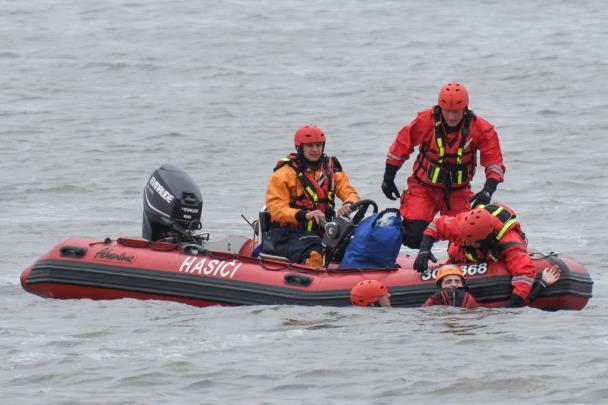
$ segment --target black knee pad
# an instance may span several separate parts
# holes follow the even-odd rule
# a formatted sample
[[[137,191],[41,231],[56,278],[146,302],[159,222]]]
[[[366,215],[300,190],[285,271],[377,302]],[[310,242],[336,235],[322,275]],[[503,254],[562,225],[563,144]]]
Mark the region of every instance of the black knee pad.
[[[413,249],[418,249],[422,240],[424,230],[426,229],[429,223],[428,221],[418,220],[407,220],[409,221],[404,221],[403,226],[404,235],[403,240],[403,245]]]

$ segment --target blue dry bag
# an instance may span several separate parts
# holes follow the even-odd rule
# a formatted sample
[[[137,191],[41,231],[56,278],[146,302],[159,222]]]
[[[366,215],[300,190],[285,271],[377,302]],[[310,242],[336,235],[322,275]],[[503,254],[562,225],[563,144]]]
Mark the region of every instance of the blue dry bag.
[[[368,217],[358,224],[353,238],[350,242],[347,248],[339,268],[390,268],[394,267],[403,239],[402,222],[401,216],[398,209],[390,208]]]

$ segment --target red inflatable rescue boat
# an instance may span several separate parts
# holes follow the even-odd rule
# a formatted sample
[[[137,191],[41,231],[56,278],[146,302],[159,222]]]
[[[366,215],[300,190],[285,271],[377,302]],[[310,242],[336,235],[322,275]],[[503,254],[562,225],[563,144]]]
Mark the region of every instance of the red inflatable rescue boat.
[[[350,306],[350,289],[362,280],[376,279],[389,288],[394,307],[418,307],[435,291],[435,270],[420,274],[412,269],[413,258],[400,254],[393,269],[339,269],[339,263],[332,259],[339,258],[351,239],[357,224],[371,205],[377,213],[378,206],[371,200],[364,200],[352,206],[357,212],[353,219],[341,217],[326,225],[323,241],[325,268],[317,269],[255,252],[269,225],[269,216],[262,210],[259,220],[251,224],[254,230],[253,238],[221,237],[211,241],[208,234],[201,234],[202,196],[195,182],[184,172],[172,165],[163,165],[152,174],[145,187],[142,238],[122,238],[100,241],[81,238],[68,239],[58,244],[21,274],[21,284],[26,291],[47,298],[70,299],[88,298],[97,300],[127,298],[168,300],[199,306],[222,305],[269,305],[276,304]],[[586,269],[576,261],[553,254],[533,254],[532,259],[538,276],[548,265],[557,264],[562,272],[558,282],[542,291],[530,306],[549,310],[569,309],[581,310],[591,297],[593,283]],[[502,263],[461,264],[472,293],[477,301],[490,307],[503,305],[511,295],[511,276]]]
[[[435,291],[435,270],[421,275],[412,269],[413,258],[401,254],[398,258],[398,267],[391,269],[337,269],[333,263],[327,271],[319,271],[309,266],[252,256],[252,239],[233,237],[208,243],[207,250],[188,245],[182,245],[129,238],[101,241],[79,238],[69,239],[60,243],[23,272],[21,282],[25,291],[49,298],[68,299],[87,298],[96,300],[127,298],[168,300],[199,306],[222,305],[267,305],[276,304],[350,306],[350,289],[361,280],[378,279],[390,289],[392,305],[396,307],[418,307]],[[574,260],[551,254],[536,254],[532,256],[539,278],[543,268],[556,263],[561,269],[561,278],[557,283],[545,289],[531,306],[548,310],[570,309],[581,310],[592,296],[592,280],[583,266]],[[477,301],[488,306],[499,306],[507,301],[511,293],[511,277],[503,263],[462,264],[468,285]]]

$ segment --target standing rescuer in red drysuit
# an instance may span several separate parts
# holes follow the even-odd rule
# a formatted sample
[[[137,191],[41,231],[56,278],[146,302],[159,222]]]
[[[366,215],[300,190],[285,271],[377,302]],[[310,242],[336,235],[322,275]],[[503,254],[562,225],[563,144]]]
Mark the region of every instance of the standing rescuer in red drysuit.
[[[441,216],[434,220],[424,232],[424,236],[420,245],[420,249],[414,263],[414,269],[420,272],[428,270],[428,260],[437,261],[431,251],[434,242],[438,240],[450,240],[448,249],[449,261],[453,263],[472,262],[503,261],[512,276],[512,294],[505,307],[521,307],[532,289],[536,274],[527,250],[527,242],[519,224],[515,219],[515,212],[508,207],[497,203],[486,205],[455,216]]]
[[[401,129],[389,149],[382,185],[383,193],[391,200],[401,197],[401,213],[404,220],[404,245],[413,248],[418,248],[421,241],[423,231],[439,211],[443,215],[456,215],[480,204],[488,204],[499,183],[503,181],[505,171],[498,136],[492,125],[468,109],[469,97],[466,88],[458,82],[450,82],[442,87],[439,94],[438,105],[423,111],[409,124]],[[401,196],[394,180],[397,172],[412,153],[417,145],[420,151],[413,165],[413,173],[407,180],[407,189]],[[470,185],[476,169],[478,150],[481,164],[485,168],[486,180],[483,189],[474,195]]]
[[[264,242],[264,252],[286,257],[293,261],[318,267],[322,266],[321,248],[323,231],[319,224],[320,220],[331,220],[335,215],[335,195],[342,200],[343,204],[337,212],[338,216],[351,214],[350,204],[360,200],[355,188],[351,185],[347,173],[343,171],[337,159],[324,154],[326,139],[324,132],[316,125],[306,125],[299,128],[294,135],[294,142],[297,153],[293,153],[278,161],[268,183],[266,198],[266,206],[271,215],[272,223],[269,232],[270,240]]]

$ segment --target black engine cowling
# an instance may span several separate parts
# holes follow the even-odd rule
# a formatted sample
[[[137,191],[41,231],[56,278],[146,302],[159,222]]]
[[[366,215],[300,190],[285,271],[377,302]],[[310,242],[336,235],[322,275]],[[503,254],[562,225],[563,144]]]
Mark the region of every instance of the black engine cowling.
[[[180,233],[175,230],[184,230],[190,232],[201,228],[201,221],[203,202],[200,190],[194,181],[186,172],[170,164],[164,164],[153,172],[144,189],[142,237],[154,241],[164,239]]]

